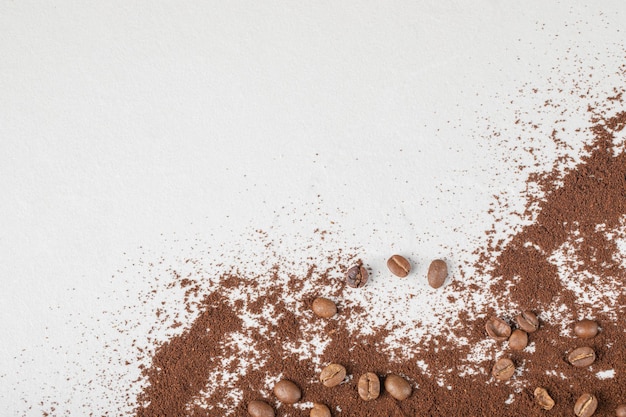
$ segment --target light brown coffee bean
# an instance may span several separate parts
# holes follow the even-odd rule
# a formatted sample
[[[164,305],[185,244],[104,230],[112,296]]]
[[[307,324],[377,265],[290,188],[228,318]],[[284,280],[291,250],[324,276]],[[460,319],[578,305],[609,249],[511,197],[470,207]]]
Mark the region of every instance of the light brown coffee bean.
[[[312,309],[314,313],[318,316],[322,318],[329,318],[334,316],[337,312],[337,308],[335,304],[332,300],[322,297],[318,297],[313,301],[312,305]]]
[[[329,387],[333,387],[338,385],[345,379],[346,375],[346,369],[342,365],[336,364],[330,364],[323,369],[320,374],[320,380],[324,386]]]
[[[498,341],[506,341],[510,337],[511,333],[511,328],[503,319],[496,317],[491,317],[486,323],[485,327],[488,335],[492,338]]]
[[[616,417],[626,417],[626,404],[620,404],[616,409]]]
[[[440,259],[438,259],[431,262],[427,275],[428,282],[431,287],[436,289],[442,287],[448,275],[448,270],[446,262]]]
[[[535,388],[534,394],[536,403],[544,410],[550,410],[554,407],[555,403],[548,393],[546,389],[541,387]]]
[[[274,417],[275,413],[272,407],[267,403],[263,401],[254,400],[248,403],[248,408],[247,406],[248,414],[252,417]]]
[[[497,360],[492,369],[492,375],[497,379],[503,381],[510,379],[513,375],[515,371],[515,367],[513,361],[507,358],[502,358]]]
[[[329,408],[326,405],[318,403],[314,403],[313,407],[310,412],[310,417],[331,417],[331,413]]]
[[[357,288],[361,288],[367,283],[369,275],[367,271],[363,266],[357,265],[349,269],[346,274],[346,282],[350,287]]]
[[[598,400],[594,395],[589,393],[585,393],[579,397],[574,406],[574,412],[577,417],[589,417],[593,415],[598,405]]]
[[[369,372],[360,376],[357,386],[359,396],[364,400],[367,401],[373,400],[379,397],[380,391],[380,382],[378,376],[373,373]]]
[[[298,402],[301,398],[301,391],[299,387],[293,382],[289,380],[283,379],[276,383],[274,387],[273,391],[278,400],[284,403],[288,404],[292,404]]]
[[[390,257],[387,262],[387,265],[390,271],[395,275],[402,278],[406,277],[409,273],[411,268],[409,261],[405,258],[397,254]]]
[[[411,395],[412,389],[410,384],[405,379],[398,375],[393,374],[389,374],[385,379],[384,385],[385,389],[391,396],[397,400],[401,401],[407,398]]]
[[[509,347],[513,350],[524,350],[528,343],[528,335],[525,331],[518,329],[514,330],[509,338]]]
[[[532,311],[526,310],[520,314],[516,317],[516,321],[520,329],[521,329],[529,333],[535,332],[539,327],[539,321],[536,315]]]
[[[574,332],[576,336],[582,339],[589,339],[594,337],[598,334],[599,328],[598,323],[592,320],[585,319],[576,323],[574,327]]]
[[[568,356],[568,360],[573,366],[580,367],[586,367],[590,365],[595,361],[596,357],[594,350],[590,347],[581,347],[573,350]]]

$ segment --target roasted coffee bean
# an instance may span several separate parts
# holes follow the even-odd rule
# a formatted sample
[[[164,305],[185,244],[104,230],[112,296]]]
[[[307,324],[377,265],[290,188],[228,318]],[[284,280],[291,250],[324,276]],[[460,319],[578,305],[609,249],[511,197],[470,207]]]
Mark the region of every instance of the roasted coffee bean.
[[[541,387],[535,388],[534,394],[536,403],[544,410],[550,410],[554,407],[555,403],[548,393],[546,389]]]
[[[406,277],[409,273],[411,268],[409,261],[405,258],[399,255],[393,255],[387,260],[387,265],[390,271],[395,275],[402,278]]]
[[[323,369],[320,374],[320,380],[324,386],[329,387],[333,387],[339,385],[343,381],[346,376],[346,369],[342,365],[336,364],[330,364]]]
[[[318,297],[313,301],[312,305],[312,309],[315,314],[320,317],[325,318],[329,318],[333,316],[337,313],[337,308],[334,302],[326,298]]]
[[[618,406],[616,410],[616,417],[626,417],[626,404],[622,404]]]
[[[436,289],[442,287],[448,275],[448,271],[447,264],[441,258],[436,260],[432,261],[429,267],[428,274],[427,273],[428,282],[431,287]]]
[[[586,367],[590,365],[595,361],[596,357],[594,350],[590,347],[581,347],[573,350],[568,356],[568,360],[573,366],[580,367]]]
[[[492,375],[497,379],[503,381],[510,379],[513,375],[515,371],[515,367],[513,361],[507,358],[502,358],[497,360],[492,369]]]
[[[503,319],[496,317],[491,317],[487,322],[485,326],[488,335],[492,338],[498,341],[506,341],[510,337],[511,333],[511,328]]]
[[[405,379],[398,375],[390,374],[385,379],[384,385],[385,389],[391,396],[397,400],[401,401],[407,398],[411,395],[412,389],[410,384]]]
[[[516,317],[516,321],[520,329],[521,329],[529,333],[535,332],[539,327],[539,321],[536,315],[531,311],[528,310],[523,312]]]
[[[299,387],[292,381],[284,379],[276,383],[273,390],[275,395],[277,399],[284,403],[291,404],[298,402],[301,398],[301,391]]]
[[[589,339],[595,337],[598,333],[599,328],[598,327],[598,323],[592,320],[585,319],[576,323],[574,327],[574,332],[577,337],[584,339]]]
[[[310,412],[310,417],[331,417],[331,413],[329,408],[326,405],[318,403],[314,403],[313,407]]]
[[[347,271],[346,278],[346,284],[352,287],[357,288],[363,287],[366,283],[368,279],[369,275],[366,269],[362,266],[354,266]]]
[[[585,393],[579,397],[574,406],[574,412],[577,417],[589,417],[593,415],[598,405],[598,400],[594,395],[589,393]]]
[[[272,407],[268,403],[261,401],[256,400],[248,403],[248,408],[247,406],[248,414],[252,417],[274,417],[275,413]]]
[[[518,329],[514,330],[509,338],[509,347],[513,350],[523,350],[527,346],[528,342],[528,335],[525,331]]]
[[[380,382],[378,376],[373,373],[369,372],[360,376],[357,386],[359,395],[363,400],[368,401],[373,400],[379,397],[380,391]]]

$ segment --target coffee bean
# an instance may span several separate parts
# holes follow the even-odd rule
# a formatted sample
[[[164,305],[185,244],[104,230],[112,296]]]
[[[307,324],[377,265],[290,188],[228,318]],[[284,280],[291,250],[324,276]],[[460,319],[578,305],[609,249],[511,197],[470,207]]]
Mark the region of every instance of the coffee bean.
[[[283,379],[278,382],[274,387],[273,391],[278,400],[284,403],[291,404],[298,402],[301,398],[301,391],[299,387],[292,381]]]
[[[626,417],[626,404],[622,404],[618,406],[616,410],[616,417]]]
[[[555,403],[548,393],[546,389],[541,387],[535,388],[534,394],[536,403],[544,410],[550,410],[554,407]]]
[[[492,375],[497,379],[503,381],[510,379],[513,375],[515,371],[515,367],[513,361],[507,358],[502,358],[497,360],[492,369]]]
[[[252,417],[274,417],[275,413],[272,407],[267,403],[263,401],[254,400],[248,403],[248,408],[247,406],[248,414]]]
[[[373,400],[379,397],[380,391],[380,382],[378,376],[373,373],[369,372],[360,376],[357,386],[359,395],[363,400],[368,401]]]
[[[573,366],[580,367],[586,367],[590,365],[595,361],[596,357],[594,350],[590,347],[581,347],[573,350],[568,356],[568,360]]]
[[[366,269],[362,266],[354,266],[347,271],[346,278],[346,284],[352,287],[357,288],[363,287],[366,283],[368,279],[369,275]]]
[[[326,405],[318,403],[314,403],[313,407],[310,412],[310,417],[331,417],[331,413],[329,408]]]
[[[337,308],[334,302],[326,298],[318,297],[313,301],[312,305],[312,309],[315,314],[320,317],[325,318],[329,318],[333,316],[337,313]]]
[[[506,341],[510,337],[511,333],[511,329],[509,325],[502,319],[497,317],[491,317],[486,323],[485,327],[488,335],[492,338],[498,341]]]
[[[405,379],[398,375],[390,374],[385,379],[384,385],[385,389],[391,396],[397,400],[401,401],[407,398],[411,395],[412,390],[411,386]]]
[[[599,328],[598,327],[598,323],[592,320],[585,319],[576,323],[574,327],[574,332],[576,336],[582,339],[589,339],[595,337],[598,333]]]
[[[323,369],[320,374],[320,380],[324,386],[329,387],[333,387],[339,385],[343,381],[346,376],[346,369],[342,365],[336,364],[330,364]]]
[[[528,335],[525,331],[518,329],[514,330],[509,338],[509,347],[513,350],[523,350],[527,346],[528,342]]]
[[[516,317],[516,321],[520,329],[521,329],[529,333],[535,332],[539,327],[539,321],[536,315],[531,311],[528,310],[523,312]]]
[[[577,417],[589,417],[593,415],[598,405],[598,400],[594,395],[589,393],[585,393],[579,397],[574,406],[574,412]]]
[[[447,264],[441,258],[436,260],[432,261],[429,267],[428,274],[427,273],[428,282],[431,287],[436,289],[442,287],[448,275],[448,271]]]
[[[399,255],[393,255],[387,260],[387,265],[390,271],[395,275],[402,278],[406,277],[409,273],[411,268],[409,261],[405,258]]]

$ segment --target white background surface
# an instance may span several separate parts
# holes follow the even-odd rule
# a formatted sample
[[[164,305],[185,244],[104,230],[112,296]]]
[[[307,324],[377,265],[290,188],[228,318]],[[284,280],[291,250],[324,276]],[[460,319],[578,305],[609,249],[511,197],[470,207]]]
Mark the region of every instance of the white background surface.
[[[30,415],[42,415],[37,407],[41,395],[58,395],[69,411],[84,399],[74,397],[74,388],[89,381],[91,330],[101,311],[121,307],[112,276],[140,246],[167,252],[162,236],[185,239],[200,236],[234,242],[246,229],[275,227],[285,234],[325,226],[326,220],[340,222],[346,235],[363,245],[375,268],[394,249],[427,258],[459,248],[471,251],[493,220],[486,214],[494,194],[506,195],[514,205],[525,180],[506,165],[506,157],[525,156],[523,149],[513,150],[515,110],[531,112],[546,96],[530,98],[519,92],[521,88],[567,85],[593,68],[595,90],[610,91],[618,66],[623,64],[626,8],[621,1],[605,1],[592,6],[582,2],[433,2],[286,1],[180,2],[171,1],[39,2],[0,0],[0,328],[0,410],[3,415],[18,415],[31,406]],[[548,166],[554,152],[538,131],[539,155]],[[510,135],[507,147],[485,138],[497,130]],[[88,369],[84,380],[65,381],[73,366]],[[330,214],[302,221],[310,209]],[[69,358],[77,348],[84,352],[81,360]],[[586,124],[583,114],[573,125]]]

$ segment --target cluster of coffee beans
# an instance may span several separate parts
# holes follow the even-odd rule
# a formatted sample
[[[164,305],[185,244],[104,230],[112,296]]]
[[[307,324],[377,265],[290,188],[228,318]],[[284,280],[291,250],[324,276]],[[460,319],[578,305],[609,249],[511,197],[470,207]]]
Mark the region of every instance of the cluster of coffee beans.
[[[436,289],[442,287],[448,275],[448,268],[446,262],[440,259],[436,259],[430,263],[427,275],[427,279],[430,286]],[[405,257],[396,254],[390,257],[387,261],[387,266],[391,273],[398,277],[403,278],[407,277],[411,271],[411,263]],[[346,284],[355,288],[363,287],[367,282],[369,275],[366,269],[361,265],[356,265],[348,270],[346,276]]]

